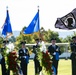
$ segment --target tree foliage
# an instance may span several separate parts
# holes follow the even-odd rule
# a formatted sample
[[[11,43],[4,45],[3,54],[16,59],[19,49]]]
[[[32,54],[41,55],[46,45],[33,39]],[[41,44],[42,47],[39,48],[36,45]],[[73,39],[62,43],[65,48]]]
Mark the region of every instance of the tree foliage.
[[[46,31],[43,27],[41,27],[40,32],[34,34],[28,35],[22,34],[22,31],[27,27],[24,27],[21,32],[21,34],[15,39],[19,42],[23,40],[27,42],[28,43],[35,43],[35,40],[33,39],[40,38],[41,38],[47,42],[50,43],[50,39],[54,37],[57,39],[57,42],[61,42],[60,38],[59,40],[59,36],[58,32],[51,31],[50,29]]]
[[[72,35],[66,36],[66,38],[62,39],[62,42],[66,43],[65,42],[69,43],[72,42],[72,37],[75,36],[76,36],[76,32],[74,31]]]

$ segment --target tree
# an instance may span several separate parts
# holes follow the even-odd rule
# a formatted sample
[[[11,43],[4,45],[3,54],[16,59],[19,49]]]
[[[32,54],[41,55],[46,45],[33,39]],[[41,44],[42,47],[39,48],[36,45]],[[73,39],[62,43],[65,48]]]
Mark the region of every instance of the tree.
[[[58,32],[51,31],[50,29],[47,31],[45,31],[45,36],[44,34],[46,41],[50,43],[51,38],[55,37],[57,41],[57,42],[61,42],[61,39],[60,41]]]
[[[50,28],[47,32],[43,27],[41,27],[40,32],[35,33],[28,36],[22,34],[22,31],[27,27],[24,27],[21,32],[21,34],[15,39],[20,42],[22,40],[26,40],[27,43],[35,43],[34,39],[39,38],[43,38],[46,42],[50,43],[50,39],[54,37],[57,39],[57,42],[61,42],[61,38],[60,40],[58,32],[51,31]]]
[[[14,42],[16,41],[16,38],[13,36],[12,35],[9,39],[9,41]]]
[[[0,39],[0,49],[2,46],[3,38],[1,36]]]
[[[68,35],[67,37],[62,40],[62,42],[68,42],[66,43],[71,42],[72,42],[72,37],[75,36],[76,36],[76,32],[74,30],[72,35]]]

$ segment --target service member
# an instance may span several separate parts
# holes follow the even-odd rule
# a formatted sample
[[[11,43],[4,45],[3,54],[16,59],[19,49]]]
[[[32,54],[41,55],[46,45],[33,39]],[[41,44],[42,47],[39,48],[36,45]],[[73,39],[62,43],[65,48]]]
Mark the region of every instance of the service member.
[[[28,68],[29,56],[30,58],[29,53],[28,49],[27,49],[25,44],[27,43],[23,41],[20,43],[22,46],[23,47],[19,50],[18,54],[19,52],[19,58],[21,62],[20,64],[23,74],[23,75],[27,75],[27,68],[28,70],[27,66]]]
[[[56,75],[57,75],[58,71],[58,66],[59,56],[61,53],[59,46],[56,45],[56,38],[52,38],[51,40],[52,46],[51,44],[48,48],[48,52],[51,53],[49,54],[53,56],[52,60],[52,64],[54,68],[55,66]]]
[[[1,48],[1,51],[0,51],[2,55],[1,64],[2,75],[7,75],[6,66],[5,57],[6,49],[6,45],[8,42],[9,41],[5,40],[3,42],[3,48]],[[9,74],[8,73],[8,75],[9,75]]]
[[[76,75],[76,36],[73,36],[72,39],[72,43],[70,45],[72,54],[71,52],[71,54],[70,58],[72,62],[72,75]]]
[[[38,59],[38,50],[40,46],[39,45],[39,39],[35,39],[36,43],[37,44],[33,46],[33,53],[35,54],[34,61],[35,71],[35,75],[39,75],[41,70],[42,70],[42,66],[41,68],[40,63]]]

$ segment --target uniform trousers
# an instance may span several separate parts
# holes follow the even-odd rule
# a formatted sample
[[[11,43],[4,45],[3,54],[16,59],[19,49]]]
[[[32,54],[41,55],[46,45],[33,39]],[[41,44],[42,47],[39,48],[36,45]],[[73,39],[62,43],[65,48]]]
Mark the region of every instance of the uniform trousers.
[[[29,64],[27,64],[25,59],[22,59],[20,64],[22,72],[23,72],[23,75],[27,75],[27,65]]]
[[[2,75],[7,75],[6,72],[6,67],[5,64],[6,66],[5,61],[4,57],[1,59],[1,63]]]
[[[76,75],[76,59],[72,59],[72,75]]]
[[[58,60],[53,60],[52,66],[53,65],[55,67],[56,75],[57,75],[58,71]]]
[[[40,73],[40,71],[42,70],[42,66],[41,68],[39,60],[35,59],[34,59],[35,71],[35,75]]]

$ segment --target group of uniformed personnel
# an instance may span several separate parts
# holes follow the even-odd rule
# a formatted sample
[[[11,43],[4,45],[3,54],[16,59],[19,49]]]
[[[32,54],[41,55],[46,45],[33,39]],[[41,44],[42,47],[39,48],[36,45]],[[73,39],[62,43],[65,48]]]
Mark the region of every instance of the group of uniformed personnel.
[[[29,57],[30,57],[28,49],[27,50],[25,44],[27,43],[23,41],[20,43],[22,46],[20,50],[18,52],[19,57],[18,58],[21,62],[20,63],[21,69],[23,73],[23,75],[27,75],[27,66],[29,61]],[[2,75],[10,75],[10,69],[8,67],[6,70],[6,66],[5,55],[6,54],[5,51],[7,49],[6,45],[8,45],[6,44],[10,42],[6,40],[4,40],[3,43],[3,48],[0,49],[0,52],[2,56],[1,61],[1,65]],[[11,63],[11,65],[12,65],[12,64]]]
[[[28,49],[27,49],[25,44],[27,43],[23,41],[20,43],[22,47],[21,46],[21,50],[20,48],[18,52],[19,57],[18,57],[21,62],[20,63],[21,69],[23,73],[23,75],[27,75],[27,68],[28,70],[27,66],[28,68],[29,59],[30,55]],[[54,43],[56,43],[56,38],[52,38],[51,41],[52,44],[49,46],[48,45],[48,50],[47,50],[50,54],[51,55],[53,56],[52,60],[52,62],[53,60],[52,65],[55,69],[55,75],[59,74],[58,73],[58,69],[59,55],[61,54],[60,47]],[[72,75],[76,75],[76,36],[75,36],[73,37],[72,38],[73,42],[70,44],[71,50],[72,54],[71,52],[71,57],[70,58],[72,61]],[[37,54],[38,50],[37,50],[39,46],[39,39],[35,39],[36,43],[37,44],[33,46],[33,53],[35,54],[34,59],[35,73],[35,75],[39,75],[42,69],[42,66],[41,68],[40,63],[38,59],[36,58],[38,57]],[[7,45],[8,41],[3,41],[3,46],[4,44],[3,49],[2,47],[0,51],[2,55],[1,63],[2,75],[10,75],[10,70],[8,69],[7,71],[6,66],[4,54],[3,50],[4,51],[6,48],[6,43]]]
[[[23,75],[27,75],[27,72],[29,60],[30,55],[28,49],[26,47],[26,42],[25,41],[21,41],[20,46],[21,44],[21,47],[18,52],[18,58],[20,62],[20,66],[23,73]],[[1,48],[0,52],[2,56],[1,63],[1,65],[2,75],[10,75],[10,72],[9,67],[7,70],[6,67],[5,54],[4,53],[6,48],[6,44],[10,42],[9,41],[5,41],[7,40],[3,41],[3,48]],[[37,49],[38,45],[37,43],[34,47],[33,45],[33,51],[35,54],[34,60],[35,68],[35,75],[40,74],[38,73],[42,70],[42,66],[41,68],[40,63],[37,58],[37,52],[36,47]],[[37,39],[34,41],[39,42],[39,40]],[[11,65],[12,65],[12,64],[11,63]]]

